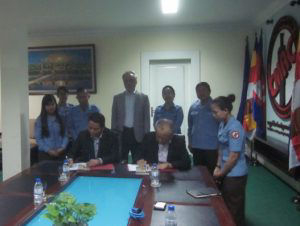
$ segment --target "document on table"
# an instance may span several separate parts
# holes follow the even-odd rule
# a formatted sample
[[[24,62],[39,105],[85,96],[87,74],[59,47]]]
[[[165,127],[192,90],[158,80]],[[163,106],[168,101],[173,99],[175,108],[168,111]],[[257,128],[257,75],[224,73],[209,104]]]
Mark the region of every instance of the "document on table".
[[[143,167],[138,166],[140,165],[134,164],[128,164],[128,171],[131,172],[136,172],[136,174],[141,175],[148,175],[151,170],[150,166],[147,164]]]
[[[82,162],[80,163],[73,163],[69,168],[70,171],[83,170],[88,170],[87,164]]]
[[[128,168],[128,171],[131,172],[135,172],[138,166],[137,164],[127,164]]]

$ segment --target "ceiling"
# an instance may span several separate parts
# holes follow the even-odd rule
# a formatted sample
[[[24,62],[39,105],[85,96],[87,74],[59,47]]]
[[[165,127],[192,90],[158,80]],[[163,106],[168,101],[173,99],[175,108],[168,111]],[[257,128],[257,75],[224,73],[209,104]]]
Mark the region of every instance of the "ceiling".
[[[160,0],[25,0],[28,8],[28,25],[29,33],[41,33],[83,31],[91,30],[98,31],[136,29],[159,28],[185,26],[230,26],[243,25],[248,26],[254,25],[263,21],[275,11],[287,4],[288,0],[180,0],[179,12],[175,15],[163,15],[160,10]]]

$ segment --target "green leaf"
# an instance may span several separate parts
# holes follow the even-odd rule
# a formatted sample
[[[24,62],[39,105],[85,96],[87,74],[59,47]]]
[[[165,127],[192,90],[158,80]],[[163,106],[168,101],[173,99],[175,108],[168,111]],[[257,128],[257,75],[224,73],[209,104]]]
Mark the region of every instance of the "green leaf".
[[[65,192],[61,192],[50,204],[46,204],[46,207],[47,213],[43,215],[46,218],[50,220],[54,223],[58,225],[65,225],[63,224],[69,225],[72,223],[76,224],[90,221],[96,213],[96,207],[94,204],[86,203],[77,203],[76,199],[72,194]]]

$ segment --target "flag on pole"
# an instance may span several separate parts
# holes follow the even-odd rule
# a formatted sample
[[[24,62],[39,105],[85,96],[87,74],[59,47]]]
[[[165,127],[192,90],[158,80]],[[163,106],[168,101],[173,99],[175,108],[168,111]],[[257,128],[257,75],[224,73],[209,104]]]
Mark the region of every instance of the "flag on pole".
[[[249,78],[250,64],[250,59],[249,48],[248,37],[246,37],[245,56],[244,63],[243,82],[243,86],[242,93],[239,110],[237,117],[237,121],[238,119],[243,125],[243,118],[246,104],[247,96],[248,82]]]
[[[300,31],[299,34],[297,48],[296,59],[295,78],[293,90],[291,112],[292,110],[291,119],[291,130],[290,134],[289,151],[289,169],[296,168],[294,167],[300,166]]]
[[[258,51],[259,45],[258,47],[257,35],[255,38],[255,46],[252,54],[250,71],[248,88],[247,93],[247,98],[245,111],[243,123],[243,126],[246,132],[247,137],[252,140],[256,134],[257,128],[259,129],[262,124],[263,120],[262,101],[261,78],[261,71],[262,65],[261,67],[262,60],[259,54],[258,55]]]
[[[258,128],[255,135],[261,138],[266,139],[266,76],[264,68],[263,55],[263,34],[262,29],[260,33],[260,38],[258,44],[258,53],[260,60],[260,65],[261,69],[260,73],[261,73],[260,77],[261,83],[261,97],[262,102],[260,108],[261,106],[261,117],[259,117]]]

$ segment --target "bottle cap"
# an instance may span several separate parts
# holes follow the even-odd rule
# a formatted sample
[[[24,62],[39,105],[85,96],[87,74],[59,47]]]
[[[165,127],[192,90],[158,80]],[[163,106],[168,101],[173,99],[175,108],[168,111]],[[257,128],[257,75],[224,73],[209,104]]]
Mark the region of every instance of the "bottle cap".
[[[169,205],[168,208],[169,211],[174,211],[175,210],[175,206],[171,205]]]
[[[66,158],[64,161],[64,165],[65,163],[68,164],[68,160]]]
[[[41,182],[41,180],[38,176],[36,179],[35,177],[35,182]]]

